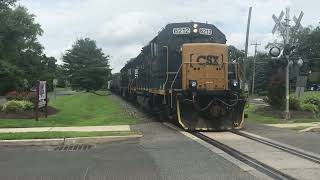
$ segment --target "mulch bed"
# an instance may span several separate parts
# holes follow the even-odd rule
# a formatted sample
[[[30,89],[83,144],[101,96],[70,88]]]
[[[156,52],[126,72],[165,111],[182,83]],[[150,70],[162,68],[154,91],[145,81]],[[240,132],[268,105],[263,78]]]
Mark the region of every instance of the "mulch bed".
[[[274,109],[269,106],[265,106],[267,107],[258,107],[255,111],[255,113],[266,116],[281,118],[284,118],[284,110],[278,109]],[[301,111],[290,110],[290,114],[292,118],[313,118],[314,116],[315,115],[311,112]]]
[[[0,112],[0,122],[1,120],[2,119],[31,119],[35,118],[35,112],[33,111],[25,111],[27,112],[13,113],[8,113]],[[58,110],[52,107],[48,106],[48,116],[51,115],[55,114],[59,111]],[[39,112],[39,117],[45,117],[45,113],[44,110]]]

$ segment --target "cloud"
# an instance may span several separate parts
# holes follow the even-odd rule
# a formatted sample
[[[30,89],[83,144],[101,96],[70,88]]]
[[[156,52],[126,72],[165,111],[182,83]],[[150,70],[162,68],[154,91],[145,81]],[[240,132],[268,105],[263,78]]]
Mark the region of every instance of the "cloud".
[[[274,0],[226,0],[222,1],[218,0],[151,0],[147,1],[143,0],[137,0],[133,1],[125,0],[110,1],[98,0],[57,0],[53,1],[49,0],[21,0],[20,3],[28,8],[31,12],[37,16],[36,20],[41,24],[45,34],[39,39],[45,48],[45,53],[50,56],[54,56],[59,59],[64,51],[72,46],[76,39],[85,37],[89,37],[97,41],[98,46],[102,48],[106,54],[110,54],[112,58],[110,62],[114,72],[118,72],[127,60],[138,55],[142,47],[148,43],[158,32],[162,27],[171,22],[177,22],[196,21],[212,23],[225,33],[229,44],[234,45],[240,49],[244,49],[246,25],[249,5],[253,6],[250,36],[250,43],[258,42],[262,44],[258,49],[263,51],[266,43],[273,40],[274,36],[270,33],[274,24],[271,15],[274,14],[278,15],[286,6],[290,6],[293,13],[298,15],[300,9],[306,13],[301,24],[311,24],[316,25],[319,20],[318,7],[320,3],[316,0],[311,0],[307,3],[300,0],[286,0],[282,1]],[[253,47],[250,45],[249,53],[253,54]]]

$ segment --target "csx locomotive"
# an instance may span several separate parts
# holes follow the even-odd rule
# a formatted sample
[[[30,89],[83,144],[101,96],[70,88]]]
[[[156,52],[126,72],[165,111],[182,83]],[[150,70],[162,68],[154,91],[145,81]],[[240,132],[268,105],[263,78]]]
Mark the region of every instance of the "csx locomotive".
[[[164,28],[145,46],[137,57],[130,60],[127,63],[120,71],[120,76],[113,81],[111,87],[125,97],[138,102],[142,106],[150,111],[160,113],[175,121],[186,130],[199,130],[203,131],[222,130],[236,128],[241,128],[244,120],[244,108],[246,103],[246,99],[240,87],[240,69],[238,64],[228,62],[228,48],[226,44],[226,39],[224,34],[212,24],[193,22],[187,23],[175,23],[169,24]]]

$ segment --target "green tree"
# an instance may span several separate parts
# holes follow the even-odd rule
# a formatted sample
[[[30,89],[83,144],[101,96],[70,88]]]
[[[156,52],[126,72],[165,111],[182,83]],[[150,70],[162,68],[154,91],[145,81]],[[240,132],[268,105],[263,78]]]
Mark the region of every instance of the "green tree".
[[[27,9],[21,6],[15,6],[16,0],[1,0],[0,3],[0,62],[1,66],[0,71],[0,78],[1,82],[0,87],[0,94],[13,89],[18,90],[24,88],[26,80],[32,86],[34,85],[35,81],[41,77],[42,69],[41,57],[43,48],[36,38],[43,32],[39,24],[35,22],[35,16],[29,13]]]
[[[320,31],[320,27],[312,28],[314,27],[310,26],[306,28],[305,28],[295,36],[297,37],[297,42],[296,47],[297,45],[296,52],[297,56],[301,57],[305,62],[304,66],[299,70],[305,73],[310,70],[315,74],[318,73],[318,78],[314,78],[314,79],[318,79],[317,83],[320,83]]]
[[[261,95],[265,95],[267,94],[267,90],[270,84],[272,73],[271,74],[273,66],[272,65],[272,61],[270,57],[265,53],[259,52],[258,51],[256,55],[255,66],[255,94]],[[250,78],[251,83],[249,84],[252,84],[252,72],[250,72],[251,76],[251,80]],[[250,69],[253,70],[253,69],[254,68]]]
[[[53,57],[47,57],[46,55],[42,55],[41,60],[42,67],[41,72],[41,77],[38,79],[42,80],[46,80],[48,84],[48,88],[50,91],[53,90],[53,79],[54,79],[58,76],[57,71],[58,65],[56,64],[57,60]]]
[[[106,55],[103,53],[101,48],[98,48],[95,41],[88,38],[77,40],[71,49],[67,50],[63,57],[64,67],[67,73],[72,88],[78,90],[84,90],[88,91],[101,89],[105,85],[107,77],[111,75],[111,70],[109,66],[109,55]]]
[[[57,87],[64,88],[67,86],[68,76],[67,77],[67,72],[64,68],[63,65],[57,65],[56,74],[56,78],[58,81]]]

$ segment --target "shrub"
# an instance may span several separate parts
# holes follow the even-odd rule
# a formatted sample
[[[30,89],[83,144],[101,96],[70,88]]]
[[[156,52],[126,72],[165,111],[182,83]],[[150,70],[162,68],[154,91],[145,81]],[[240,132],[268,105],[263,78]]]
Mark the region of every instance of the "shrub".
[[[23,100],[33,102],[35,101],[35,96],[36,96],[35,92],[22,92],[12,91],[6,94],[6,98],[8,101],[13,100],[17,100],[21,101]]]
[[[285,89],[283,85],[273,85],[268,92],[267,99],[266,97],[266,102],[271,106],[273,107],[280,108],[285,104],[285,95],[284,91]]]
[[[303,99],[303,103],[306,104],[312,104],[316,106],[317,106],[318,109],[320,109],[320,98],[319,96],[315,96],[315,95],[313,96],[308,96]]]
[[[8,92],[5,96],[6,97],[7,101],[16,100],[18,92],[16,91],[12,91]]]
[[[32,110],[34,108],[34,104],[32,102],[28,101],[20,101],[22,107],[24,111],[28,110]]]
[[[22,112],[28,110],[32,110],[33,108],[33,103],[32,103],[28,101],[22,101],[12,100],[7,102],[3,105],[2,110],[2,111],[7,113],[12,112],[17,113]]]
[[[7,112],[7,113],[10,112],[22,112],[23,110],[23,108],[20,102],[15,100],[10,100],[12,101],[9,101],[3,105],[2,111]]]
[[[312,104],[302,104],[301,106],[301,110],[306,111],[312,112],[316,114],[317,113],[319,112],[318,107],[316,105]]]
[[[297,96],[291,95],[289,98],[289,106],[291,110],[300,110],[300,100]]]

